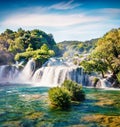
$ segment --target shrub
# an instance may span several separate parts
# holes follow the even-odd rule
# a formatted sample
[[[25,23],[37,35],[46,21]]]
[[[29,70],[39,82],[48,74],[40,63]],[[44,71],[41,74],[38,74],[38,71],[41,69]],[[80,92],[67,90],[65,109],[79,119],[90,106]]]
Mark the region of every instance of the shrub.
[[[70,92],[72,102],[73,101],[83,101],[85,98],[85,94],[83,90],[82,91],[82,86],[77,84],[77,83],[74,82],[69,80],[65,80],[63,84],[62,83],[62,87],[66,89]]]
[[[70,96],[69,92],[65,89],[58,87],[53,87],[55,88],[51,88],[48,93],[49,94],[49,98],[52,105],[52,106],[57,107],[64,109],[68,108],[68,106],[69,108],[71,103]]]

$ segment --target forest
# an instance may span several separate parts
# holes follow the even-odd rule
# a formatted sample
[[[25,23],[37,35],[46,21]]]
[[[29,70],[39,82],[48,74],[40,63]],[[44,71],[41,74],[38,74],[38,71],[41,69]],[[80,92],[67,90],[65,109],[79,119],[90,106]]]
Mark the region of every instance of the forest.
[[[42,62],[39,64],[41,64],[46,61],[49,57],[53,56],[58,52],[58,48],[52,34],[47,34],[44,32],[40,30],[36,29],[30,31],[28,30],[26,31],[21,28],[19,28],[18,31],[13,31],[9,29],[7,29],[2,33],[0,35],[0,65],[5,64],[11,64],[15,62],[16,60],[19,61],[23,61],[21,60],[28,61],[28,59],[32,57],[33,58],[37,61]]]

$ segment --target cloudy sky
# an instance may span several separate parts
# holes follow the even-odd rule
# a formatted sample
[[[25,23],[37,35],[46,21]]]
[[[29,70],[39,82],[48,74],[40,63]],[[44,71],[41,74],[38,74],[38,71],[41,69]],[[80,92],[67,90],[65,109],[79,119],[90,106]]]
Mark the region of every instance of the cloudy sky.
[[[120,26],[120,0],[0,0],[0,33],[4,31],[4,30],[8,28],[9,29],[16,30],[21,27],[22,28],[26,30],[39,29],[44,31],[47,33],[52,33],[54,37],[56,42],[58,42],[66,40],[79,40],[83,41],[103,36],[106,32],[113,28],[119,28]]]

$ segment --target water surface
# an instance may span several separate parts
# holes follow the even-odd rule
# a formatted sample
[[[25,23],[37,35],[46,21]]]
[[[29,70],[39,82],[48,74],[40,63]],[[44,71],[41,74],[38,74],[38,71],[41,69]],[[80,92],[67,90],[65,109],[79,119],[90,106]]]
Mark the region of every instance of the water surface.
[[[64,111],[52,109],[49,105],[49,103],[47,93],[49,89],[50,88],[44,87],[32,87],[31,85],[17,84],[0,84],[0,127],[63,127],[70,126],[77,127],[75,126],[84,127],[113,127],[120,126],[120,91],[112,90],[93,89],[91,88],[84,88],[84,90],[86,94],[86,100],[80,104],[71,106],[71,109]]]

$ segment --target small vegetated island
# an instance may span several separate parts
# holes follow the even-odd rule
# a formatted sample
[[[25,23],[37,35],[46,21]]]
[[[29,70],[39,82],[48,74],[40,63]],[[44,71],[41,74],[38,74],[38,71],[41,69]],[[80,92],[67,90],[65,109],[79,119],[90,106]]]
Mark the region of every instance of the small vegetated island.
[[[80,102],[84,100],[85,100],[85,94],[83,90],[82,91],[82,86],[77,84],[77,83],[74,82],[69,80],[65,80],[63,84],[62,83],[61,87],[54,87],[49,90],[49,98],[52,105],[52,106],[64,109],[66,109],[70,107],[72,102]]]

